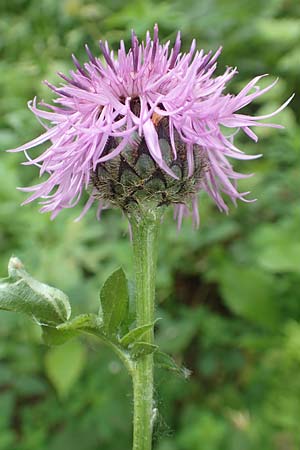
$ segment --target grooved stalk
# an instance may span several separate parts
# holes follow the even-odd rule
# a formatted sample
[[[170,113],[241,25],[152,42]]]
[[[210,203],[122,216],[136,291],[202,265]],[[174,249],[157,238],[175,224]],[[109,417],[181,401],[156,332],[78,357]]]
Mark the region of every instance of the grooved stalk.
[[[136,310],[137,326],[142,326],[154,322],[155,300],[156,247],[157,245],[157,236],[161,214],[156,211],[151,210],[142,215],[131,215],[130,220],[132,231],[133,242],[134,264],[136,288]],[[137,361],[133,376],[134,402],[134,413],[133,450],[151,450],[152,446],[152,432],[154,416],[153,393],[153,354],[141,357]],[[154,339],[153,330],[143,336],[143,341],[152,344]]]

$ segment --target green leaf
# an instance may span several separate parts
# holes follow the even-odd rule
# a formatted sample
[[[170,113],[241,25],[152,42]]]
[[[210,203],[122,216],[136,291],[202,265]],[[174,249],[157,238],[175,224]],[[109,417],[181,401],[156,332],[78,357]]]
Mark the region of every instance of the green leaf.
[[[154,326],[155,322],[152,323],[148,324],[147,324],[143,326],[135,328],[130,331],[124,336],[121,338],[120,342],[122,346],[127,347],[137,341],[147,332],[151,330]]]
[[[173,358],[164,352],[156,351],[154,354],[154,361],[156,366],[160,368],[161,368],[174,372],[184,378],[187,379],[189,378],[191,374],[190,370],[182,366],[178,366]]]
[[[70,317],[71,312],[71,308],[68,297],[62,291],[42,283],[34,279],[26,272],[22,263],[18,258],[12,257],[9,262],[8,271],[9,277],[5,279],[0,280],[0,309],[4,310],[24,313],[32,317],[41,324],[55,325],[65,321]]]
[[[300,20],[295,18],[283,18],[279,20],[274,18],[270,19],[265,18],[258,20],[257,25],[257,30],[263,39],[275,45],[285,45],[289,47],[295,43],[299,42],[300,34]]]
[[[122,268],[119,268],[106,280],[100,294],[101,306],[101,313],[103,320],[104,331],[109,335],[116,334],[121,323],[127,318],[128,312],[128,307],[129,299],[127,282],[125,274]]]
[[[80,332],[85,332],[93,334],[99,338],[107,345],[111,348],[122,361],[130,372],[131,368],[130,366],[131,362],[129,358],[128,352],[123,349],[114,335],[109,336],[103,332],[103,323],[102,319],[94,314],[83,314],[76,317],[72,320],[64,323],[56,327],[57,332],[66,333],[70,333],[70,336],[66,335],[67,340]]]
[[[64,343],[73,337],[78,336],[80,332],[84,332],[84,331],[98,334],[99,331],[102,325],[102,322],[100,318],[94,314],[82,314],[67,322],[62,323],[56,327],[46,326],[42,326],[42,337],[45,344],[50,345],[59,345]]]
[[[45,368],[47,376],[55,388],[60,397],[66,397],[80,376],[85,364],[85,347],[77,340],[67,342],[64,346],[54,347],[47,352],[45,359]]]
[[[57,330],[61,331],[70,332],[84,331],[91,332],[95,332],[99,331],[102,327],[103,323],[100,317],[94,314],[90,313],[91,314],[84,314],[80,315],[69,321],[64,323],[57,326]]]
[[[281,223],[276,223],[276,225],[264,225],[257,231],[253,239],[257,250],[257,262],[262,268],[272,272],[293,272],[300,273],[300,242],[294,239],[297,232],[298,231],[294,229],[299,226],[298,221],[288,221]]]
[[[42,326],[42,336],[43,342],[47,345],[51,346],[54,345],[60,345],[77,336],[78,332],[77,331],[69,330],[61,330],[54,327],[48,326]]]
[[[274,286],[274,278],[268,274],[254,268],[241,267],[232,264],[225,267],[220,274],[220,284],[222,296],[227,306],[236,314],[250,321],[265,327],[272,328],[278,325],[280,317],[279,309],[274,297],[274,292],[276,292],[276,286]]]
[[[158,346],[145,342],[136,342],[133,346],[131,352],[130,352],[133,359],[138,359],[144,356],[154,353],[158,348]]]

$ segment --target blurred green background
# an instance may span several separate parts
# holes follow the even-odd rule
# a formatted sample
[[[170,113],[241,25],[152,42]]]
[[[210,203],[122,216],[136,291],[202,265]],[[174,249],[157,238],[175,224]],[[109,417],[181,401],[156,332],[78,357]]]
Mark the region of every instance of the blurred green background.
[[[263,159],[236,165],[242,172],[255,172],[256,176],[239,184],[242,190],[251,190],[258,202],[232,207],[229,217],[220,213],[206,195],[200,195],[202,225],[200,230],[193,230],[189,218],[178,234],[170,211],[161,232],[158,274],[157,315],[163,318],[157,326],[157,340],[163,349],[193,372],[190,381],[184,381],[171,374],[158,371],[156,375],[156,399],[159,417],[155,430],[155,450],[300,450],[300,167],[299,93],[300,85],[300,4],[298,0],[220,0],[178,1],[138,0],[126,3],[120,0],[0,0],[0,149],[12,148],[38,135],[42,128],[26,107],[26,102],[35,96],[49,101],[51,94],[41,81],[58,82],[57,71],[69,71],[72,67],[70,56],[73,51],[82,62],[86,60],[82,44],[87,43],[97,52],[97,39],[108,39],[115,48],[120,38],[129,43],[130,30],[133,26],[140,37],[158,21],[162,38],[174,40],[177,28],[182,30],[184,49],[195,36],[200,48],[216,50],[221,43],[225,47],[219,63],[220,73],[227,65],[239,67],[239,74],[229,87],[234,93],[257,74],[273,74],[263,84],[281,77],[276,87],[246,110],[255,114],[273,110],[295,91],[297,95],[288,108],[274,120],[287,126],[285,130],[259,129],[260,142],[256,145],[241,137],[239,143],[246,152],[264,154]],[[132,401],[130,380],[112,353],[92,339],[74,340],[62,347],[48,348],[42,344],[37,326],[22,316],[0,312],[0,450],[130,450]],[[132,270],[126,221],[118,211],[106,211],[98,224],[92,210],[79,224],[73,221],[80,209],[65,211],[52,223],[47,215],[39,215],[37,204],[19,207],[25,197],[15,187],[33,184],[37,175],[36,171],[20,165],[24,156],[0,152],[0,273],[4,278],[10,254],[17,254],[36,278],[60,288],[69,294],[75,312],[97,309],[99,288],[108,274],[121,263],[130,277]]]

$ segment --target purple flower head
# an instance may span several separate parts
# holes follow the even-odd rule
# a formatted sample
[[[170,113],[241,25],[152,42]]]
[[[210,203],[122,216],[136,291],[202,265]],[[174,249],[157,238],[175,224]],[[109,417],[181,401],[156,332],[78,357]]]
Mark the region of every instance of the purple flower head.
[[[257,84],[264,75],[254,78],[236,95],[224,93],[225,87],[237,72],[236,68],[228,67],[222,75],[214,76],[221,48],[214,54],[196,50],[195,40],[187,53],[180,53],[181,40],[178,32],[174,47],[170,49],[170,43],[160,44],[158,36],[158,27],[154,26],[153,40],[148,31],[145,42],[140,43],[133,31],[131,48],[127,51],[122,40],[116,56],[106,43],[100,42],[100,48],[105,62],[92,54],[86,45],[89,61],[83,65],[72,55],[75,68],[69,76],[59,73],[64,82],[58,87],[45,82],[55,93],[54,105],[40,102],[41,109],[37,107],[35,98],[28,106],[41,122],[46,130],[44,134],[24,145],[11,151],[23,151],[29,161],[23,164],[36,165],[40,170],[40,176],[47,174],[47,180],[34,186],[21,189],[32,194],[23,204],[40,198],[41,212],[50,212],[53,219],[62,209],[76,206],[85,190],[89,190],[90,196],[81,216],[87,211],[94,202],[98,202],[98,211],[108,206],[110,200],[101,194],[101,183],[95,187],[95,173],[117,160],[122,162],[129,147],[134,152],[141,143],[158,170],[172,180],[181,178],[175,170],[177,160],[186,161],[187,169],[185,180],[192,179],[201,159],[202,169],[187,197],[187,201],[174,196],[175,212],[179,224],[191,203],[194,221],[198,224],[197,192],[204,189],[223,212],[228,210],[222,194],[227,195],[235,204],[237,199],[246,201],[247,192],[238,193],[236,181],[247,176],[234,171],[229,160],[233,159],[248,160],[259,157],[246,155],[234,145],[233,136],[239,128],[256,143],[257,137],[250,127],[257,126],[280,127],[280,125],[261,123],[261,120],[274,116],[288,104],[289,100],[271,114],[254,117],[237,112],[242,108],[272,88],[274,83],[261,90]],[[47,141],[51,143],[45,152],[33,160],[26,151]],[[159,128],[164,123],[165,136],[171,152],[171,162],[166,159]],[[223,133],[220,126],[230,129],[228,135]]]

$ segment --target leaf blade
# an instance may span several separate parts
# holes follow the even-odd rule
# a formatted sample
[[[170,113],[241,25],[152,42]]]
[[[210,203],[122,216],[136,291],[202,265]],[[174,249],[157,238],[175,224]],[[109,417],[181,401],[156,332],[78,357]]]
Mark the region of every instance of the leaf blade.
[[[135,342],[145,335],[145,333],[151,330],[154,326],[155,322],[149,324],[147,324],[143,326],[135,328],[131,330],[125,335],[121,338],[120,342],[122,346],[127,347]]]
[[[45,370],[48,377],[60,397],[63,398],[67,396],[79,378],[84,367],[86,358],[86,354],[85,347],[77,340],[69,342],[63,346],[50,348],[45,357]]]
[[[41,324],[51,325],[55,325],[65,321],[70,317],[71,311],[71,307],[67,295],[58,289],[40,282],[36,280],[27,273],[22,263],[18,258],[12,257],[9,262],[8,271],[9,277],[0,281],[0,309],[8,311],[24,313],[33,318]]]
[[[140,358],[151,354],[157,351],[158,347],[157,345],[152,344],[145,342],[136,342],[133,346],[133,347],[130,353],[131,353],[131,357],[135,360],[139,359]]]
[[[104,284],[100,292],[101,310],[103,321],[104,330],[108,335],[112,335],[116,334],[121,323],[127,318],[128,312],[129,299],[127,282],[125,274],[122,268],[119,268],[110,275]]]
[[[42,326],[42,339],[45,345],[50,346],[54,346],[61,345],[65,343],[69,340],[77,336],[78,336],[79,332],[78,331],[66,330],[61,330],[55,327],[47,326]]]
[[[85,313],[87,314],[82,314],[76,317],[57,326],[57,329],[61,331],[89,331],[96,332],[102,328],[103,323],[100,317],[92,313]]]
[[[171,371],[184,378],[184,379],[188,379],[191,375],[191,371],[185,367],[184,366],[180,366],[176,363],[174,359],[166,353],[165,352],[157,351],[154,355],[154,360],[157,367],[165,369]]]

